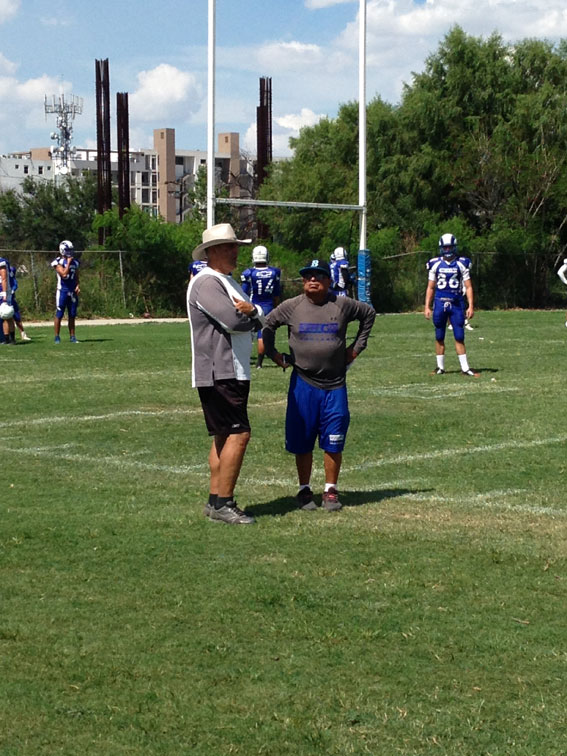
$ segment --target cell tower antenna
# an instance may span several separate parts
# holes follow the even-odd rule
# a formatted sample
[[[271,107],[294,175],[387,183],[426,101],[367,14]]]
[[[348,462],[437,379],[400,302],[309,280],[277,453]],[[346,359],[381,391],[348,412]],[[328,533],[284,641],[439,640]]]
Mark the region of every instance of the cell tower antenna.
[[[51,139],[56,141],[57,145],[51,149],[55,176],[68,174],[70,169],[69,162],[71,157],[75,150],[71,143],[73,130],[72,123],[76,115],[81,115],[83,108],[83,98],[72,95],[67,100],[62,92],[59,96],[53,95],[49,98],[45,95],[45,114],[55,114],[58,132],[51,132]]]

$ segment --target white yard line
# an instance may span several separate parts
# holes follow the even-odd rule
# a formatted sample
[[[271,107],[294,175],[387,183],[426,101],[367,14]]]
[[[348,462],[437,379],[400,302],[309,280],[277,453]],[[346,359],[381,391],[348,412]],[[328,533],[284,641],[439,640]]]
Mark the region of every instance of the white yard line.
[[[0,428],[20,428],[55,425],[67,423],[85,423],[119,419],[125,417],[148,417],[173,416],[177,415],[186,416],[203,413],[201,407],[183,409],[178,408],[159,410],[128,410],[106,413],[98,415],[62,416],[49,416],[0,422]],[[248,408],[255,408],[279,406],[285,404],[285,399],[279,401],[259,404],[250,403]]]
[[[402,387],[367,389],[363,388],[349,391],[350,396],[353,400],[364,401],[359,395],[367,395],[381,397],[388,397],[392,396],[420,400],[432,401],[444,399],[450,397],[470,396],[472,392],[470,384],[465,386],[441,389],[437,387],[430,387],[421,392],[415,387],[406,388]],[[521,390],[517,387],[486,385],[481,386],[474,384],[474,396],[481,394],[488,394],[510,392],[516,392]]]
[[[62,446],[17,448],[5,446],[0,447],[4,452],[15,453],[38,457],[55,457],[58,461],[62,460],[82,463],[80,464],[91,463],[97,466],[110,466],[122,469],[128,468],[151,472],[164,472],[170,474],[177,474],[200,473],[208,475],[208,462],[192,465],[176,466],[142,462],[118,456],[93,456],[77,453],[61,452],[61,448],[69,448],[73,445]]]
[[[434,459],[446,458],[481,453],[490,453],[510,449],[527,449],[565,443],[567,435],[522,441],[512,441],[496,444],[471,447],[463,446],[456,448],[443,449],[415,454],[403,454],[390,457],[384,457],[374,460],[369,460],[362,464],[342,468],[342,473],[355,472],[390,465],[409,464]]]
[[[3,452],[14,453],[36,457],[47,457],[72,462],[123,469],[134,469],[143,472],[155,472],[173,475],[197,475],[204,478],[209,478],[208,462],[192,465],[168,465],[144,462],[114,455],[101,457],[67,451],[74,445],[64,444],[60,445],[20,448],[0,446]],[[526,489],[504,489],[466,495],[465,508],[478,507],[516,512],[566,517],[567,511],[550,507],[526,504],[514,504],[502,500],[512,496],[527,496],[531,493]],[[440,504],[463,507],[463,499],[447,496],[417,492],[406,491],[400,494],[400,498],[426,504]],[[295,490],[296,480],[294,476],[287,477],[258,479],[242,476],[240,485],[261,488],[279,487],[286,490]],[[376,491],[377,497],[382,492],[419,485],[423,486],[428,485],[426,481],[406,480],[396,480],[378,483],[374,486],[357,487],[357,491]],[[535,446],[564,441],[567,436],[561,438],[534,440],[521,446]],[[474,451],[491,451],[502,449],[505,445],[500,444],[492,446],[478,447]],[[455,449],[436,451],[435,456],[452,455]],[[380,460],[384,464],[397,464],[401,457]],[[422,459],[423,455],[407,456],[403,459],[407,461]],[[359,466],[343,472],[359,470]],[[315,479],[323,478],[316,472]]]

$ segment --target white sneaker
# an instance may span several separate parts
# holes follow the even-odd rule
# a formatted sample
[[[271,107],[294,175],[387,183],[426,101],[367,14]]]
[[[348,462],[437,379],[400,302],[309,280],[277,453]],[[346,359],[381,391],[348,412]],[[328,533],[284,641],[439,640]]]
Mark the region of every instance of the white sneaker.
[[[31,338],[24,332],[22,333],[21,334],[21,340],[24,341],[31,341]]]
[[[468,322],[466,325],[465,323],[465,329],[471,331],[475,330],[474,329]]]
[[[450,323],[448,326],[448,330],[453,331],[453,327]]]

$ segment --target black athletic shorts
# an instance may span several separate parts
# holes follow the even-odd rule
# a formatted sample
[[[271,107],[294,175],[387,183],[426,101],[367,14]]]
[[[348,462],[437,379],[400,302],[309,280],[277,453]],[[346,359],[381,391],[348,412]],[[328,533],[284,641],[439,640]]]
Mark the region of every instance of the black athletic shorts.
[[[197,387],[209,436],[223,436],[251,431],[247,411],[247,406],[250,387],[250,381],[244,381],[233,379],[216,381],[212,387]]]

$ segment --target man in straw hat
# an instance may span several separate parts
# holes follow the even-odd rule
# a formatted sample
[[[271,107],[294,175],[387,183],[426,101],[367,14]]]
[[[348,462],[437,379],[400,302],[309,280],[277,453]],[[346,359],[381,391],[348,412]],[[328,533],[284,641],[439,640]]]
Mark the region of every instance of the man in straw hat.
[[[234,491],[250,435],[247,407],[250,384],[250,360],[252,345],[252,333],[262,328],[264,317],[261,307],[253,305],[238,283],[229,275],[236,268],[239,245],[250,245],[251,239],[238,240],[231,224],[223,223],[211,227],[203,232],[202,242],[193,252],[193,260],[207,259],[207,265],[191,279],[187,294],[187,306],[191,332],[192,358],[192,385],[198,390],[208,432],[213,438],[209,456],[210,479],[209,498],[203,513],[211,519],[232,524],[253,524],[255,519],[239,509],[234,499]]]

